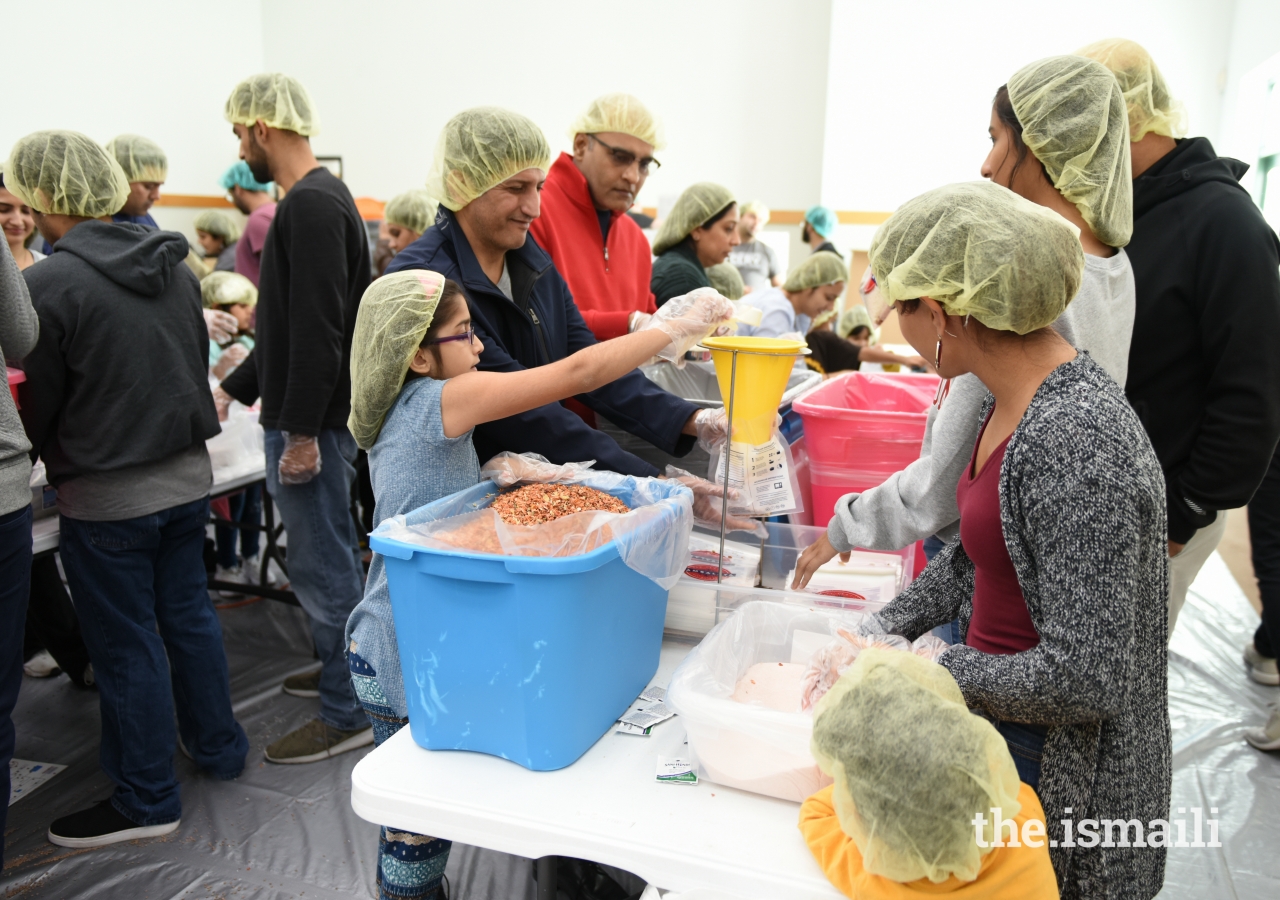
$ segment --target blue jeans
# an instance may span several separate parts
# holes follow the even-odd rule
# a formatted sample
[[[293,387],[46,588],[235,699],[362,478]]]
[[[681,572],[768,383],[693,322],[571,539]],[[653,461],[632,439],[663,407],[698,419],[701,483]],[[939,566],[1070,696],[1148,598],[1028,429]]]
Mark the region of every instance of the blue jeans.
[[[377,882],[379,900],[433,900],[437,897],[447,864],[452,845],[450,841],[382,827],[380,831]],[[356,652],[350,652],[348,658],[352,683],[373,730],[375,745],[379,746],[407,724],[407,718],[400,717],[386,702],[386,697],[378,683],[376,670]]]
[[[1041,766],[1041,761],[1047,730],[1044,726],[1002,721],[993,721],[995,728],[1005,739],[1021,781],[1038,790]]]
[[[324,429],[319,436],[321,472],[309,482],[299,485],[282,485],[277,469],[285,445],[282,431],[265,429],[267,487],[278,509],[287,535],[287,568],[292,589],[309,618],[314,644],[322,663],[319,687],[321,705],[319,717],[334,729],[349,730],[368,727],[368,722],[354,694],[345,656],[344,636],[347,620],[363,595],[363,570],[354,522],[350,513],[351,495],[357,446],[349,432],[345,429]]]
[[[24,623],[27,611],[32,552],[32,511],[30,505],[0,516],[0,788],[4,801],[0,809],[0,867],[3,867],[3,838],[10,787],[9,766],[15,747],[15,729],[11,718],[22,681]]]
[[[179,788],[173,763],[175,748],[174,712],[183,741],[198,765],[218,778],[233,779],[242,771],[249,744],[231,709],[228,669],[219,622],[208,594],[203,552],[209,500],[205,498],[145,516],[118,521],[86,521],[60,517],[60,552],[99,688],[102,732],[99,762],[117,787],[112,800],[118,812],[143,826],[173,822],[181,817]]]
[[[236,529],[230,526],[218,524],[215,528],[217,564],[229,570],[239,564],[236,548],[238,534],[240,549],[239,556],[248,559],[258,555],[260,544],[260,532],[246,529]],[[254,484],[228,497],[229,519],[234,522],[259,525],[262,517],[262,485]]]

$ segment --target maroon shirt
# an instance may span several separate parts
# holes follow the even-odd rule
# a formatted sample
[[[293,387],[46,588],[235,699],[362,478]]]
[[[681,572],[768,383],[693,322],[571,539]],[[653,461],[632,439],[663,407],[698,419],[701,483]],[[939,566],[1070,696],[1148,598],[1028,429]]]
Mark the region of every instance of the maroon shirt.
[[[277,203],[269,203],[259,207],[249,214],[243,234],[236,245],[235,256],[235,271],[251,280],[255,286],[259,286],[261,257],[267,233],[275,215]]]
[[[975,565],[973,611],[965,639],[966,645],[990,654],[1012,654],[1031,649],[1039,643],[1039,636],[1032,622],[1004,539],[1000,508],[999,485],[1000,471],[1009,440],[1005,439],[992,453],[979,473],[973,476],[974,460],[986,426],[984,422],[968,466],[957,487],[957,503],[960,513],[960,537],[963,549]]]

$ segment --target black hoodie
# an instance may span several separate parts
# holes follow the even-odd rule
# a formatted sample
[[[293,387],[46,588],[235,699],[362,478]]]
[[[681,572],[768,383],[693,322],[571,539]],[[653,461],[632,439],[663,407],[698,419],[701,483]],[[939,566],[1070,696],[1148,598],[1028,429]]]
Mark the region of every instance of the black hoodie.
[[[25,362],[27,382],[21,414],[29,437],[55,486],[77,475],[106,472],[162,461],[220,432],[207,374],[208,336],[202,313],[199,281],[183,262],[189,251],[187,240],[177,233],[91,220],[76,225],[57,242],[51,257],[23,271],[40,321],[40,340]]]
[[[1219,158],[1206,138],[1178,140],[1177,147],[1134,181],[1134,232],[1126,249],[1134,271],[1137,303],[1126,392],[1145,427],[1165,472],[1170,540],[1185,543],[1219,511],[1246,505],[1268,468],[1280,431],[1280,241],[1239,181],[1249,167],[1236,159]]]

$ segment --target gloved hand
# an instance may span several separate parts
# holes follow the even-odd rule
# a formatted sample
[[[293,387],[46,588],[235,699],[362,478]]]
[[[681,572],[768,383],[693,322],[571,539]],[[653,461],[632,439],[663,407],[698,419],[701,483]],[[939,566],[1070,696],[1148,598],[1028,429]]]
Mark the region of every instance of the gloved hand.
[[[709,452],[717,446],[722,445],[729,438],[729,422],[726,412],[722,409],[702,409],[695,414],[694,422],[697,433],[697,440],[700,447]]]
[[[640,329],[652,318],[651,314],[639,311],[636,311],[630,314],[628,325],[628,332],[633,333]]]
[[[658,352],[658,357],[676,363],[679,368],[683,365],[684,355],[702,340],[721,326],[727,325],[734,313],[734,304],[711,288],[699,288],[689,293],[669,300],[641,326],[637,327],[636,331],[655,329],[660,330],[671,337],[672,342]]]
[[[754,519],[724,514],[724,487],[669,464],[665,473],[666,478],[683,484],[693,492],[693,511],[695,523],[718,531],[723,517],[728,531],[744,531],[751,532],[761,537],[765,537],[767,532],[762,523]],[[730,489],[730,500],[736,499],[738,495],[737,491]]]
[[[219,386],[213,389],[213,397],[219,421],[223,422],[227,421],[230,406],[234,399]]]
[[[493,481],[500,488],[506,488],[521,483],[545,483],[570,482],[579,479],[593,469],[594,460],[557,465],[538,454],[530,453],[520,454],[504,450],[486,462],[481,470],[481,478]]]
[[[203,314],[209,337],[217,343],[221,344],[232,340],[236,335],[239,329],[239,322],[229,313],[212,309],[204,309]]]
[[[232,343],[224,349],[213,369],[214,377],[220,380],[225,379],[227,375],[247,359],[249,351],[242,343]]]
[[[281,483],[285,485],[299,485],[307,483],[320,473],[322,466],[322,459],[317,437],[283,432],[285,446],[278,465],[278,472]]]

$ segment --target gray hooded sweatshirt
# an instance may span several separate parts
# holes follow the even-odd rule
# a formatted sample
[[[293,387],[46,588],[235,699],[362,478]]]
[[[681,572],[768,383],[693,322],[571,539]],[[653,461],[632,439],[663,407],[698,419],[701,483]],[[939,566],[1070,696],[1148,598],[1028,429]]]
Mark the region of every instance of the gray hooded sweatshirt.
[[[0,353],[7,360],[21,360],[35,347],[38,334],[38,320],[30,300],[26,284],[6,243],[0,254]],[[5,515],[30,504],[31,448],[7,384],[0,398],[0,515]]]
[[[29,437],[46,466],[50,482],[58,489],[59,512],[73,518],[95,521],[134,518],[193,501],[209,493],[211,469],[204,441],[220,431],[207,374],[208,334],[202,315],[199,282],[184,263],[189,247],[181,234],[95,220],[79,223],[57,242],[52,256],[23,272],[40,322],[40,340],[25,362],[29,385],[21,414]]]
[[[862,493],[840,497],[828,526],[828,540],[840,552],[856,547],[885,550],[899,549],[933,535],[950,542],[959,534],[959,511],[956,501],[956,488],[971,456],[982,425],[982,407],[988,395],[986,387],[971,373],[952,379],[941,401],[930,409],[920,458],[876,487]],[[1087,351],[1122,388],[1125,383],[1136,308],[1133,271],[1125,251],[1119,250],[1109,258],[1086,255],[1081,288],[1053,327],[1077,349]]]

